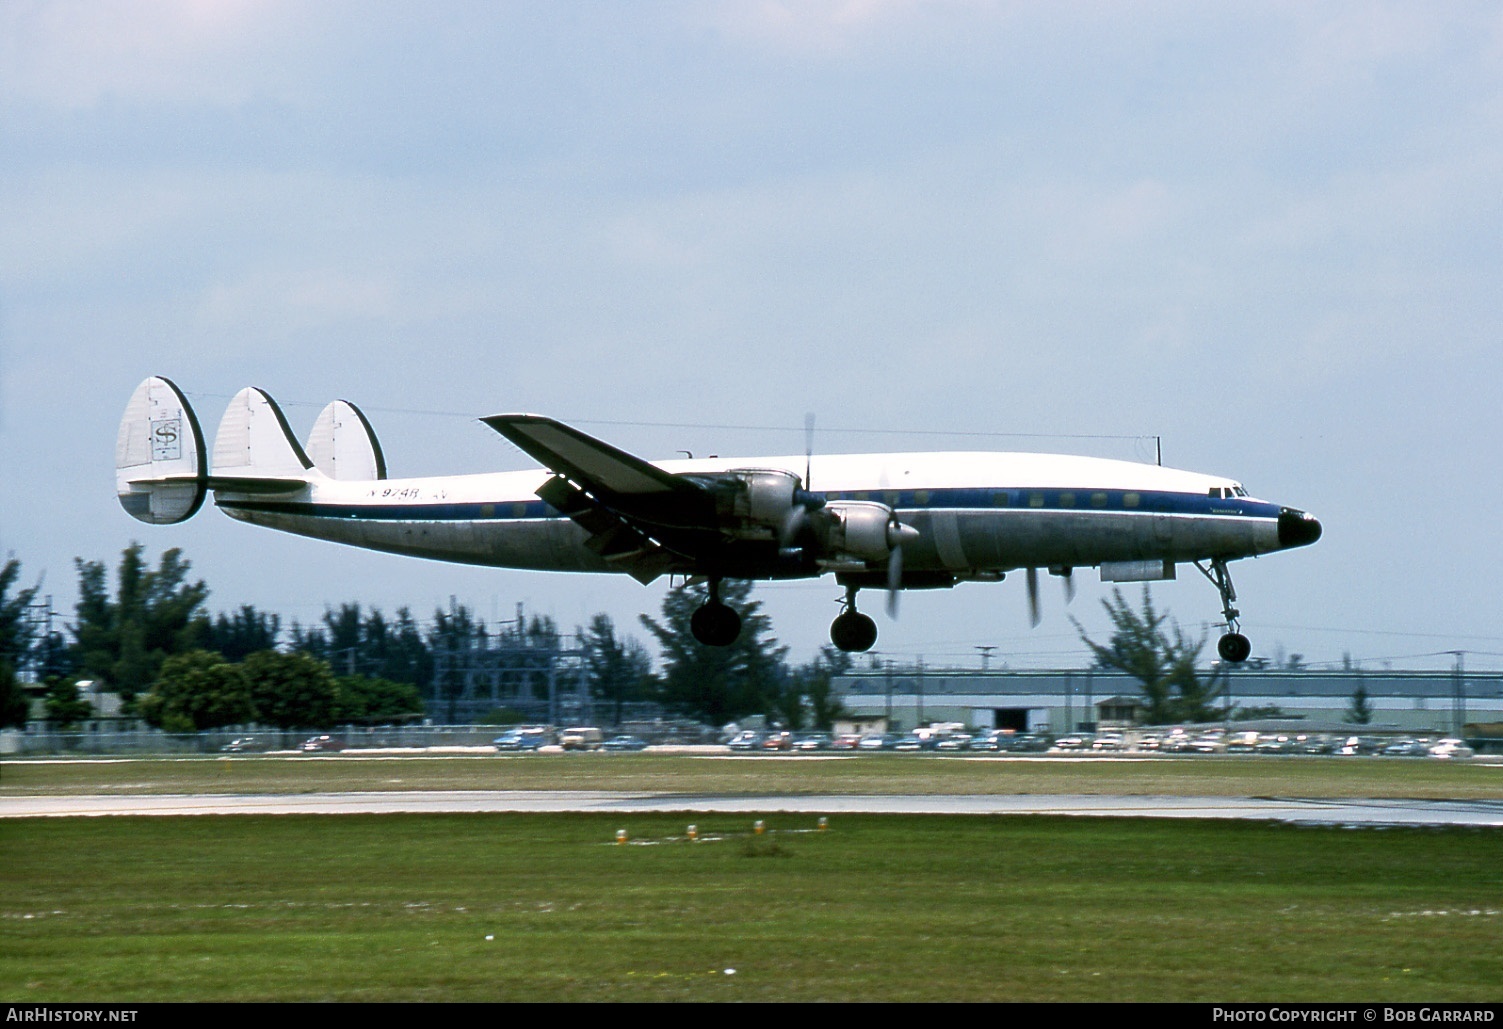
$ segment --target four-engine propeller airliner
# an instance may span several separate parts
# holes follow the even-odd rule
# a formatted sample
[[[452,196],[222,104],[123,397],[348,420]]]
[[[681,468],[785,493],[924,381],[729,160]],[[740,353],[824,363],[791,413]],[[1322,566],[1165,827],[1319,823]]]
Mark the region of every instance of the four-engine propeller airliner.
[[[1241,663],[1252,649],[1240,630],[1228,562],[1316,542],[1322,525],[1306,512],[1253,498],[1233,479],[1137,463],[1054,454],[961,452],[799,456],[647,462],[549,417],[502,413],[482,420],[547,470],[399,479],[388,478],[383,452],[365,416],[351,403],[335,400],[319,415],[305,446],[299,444],[276,402],[255,387],[237,393],[219,424],[210,462],[196,415],[182,392],[165,377],[142,381],[127,405],[116,445],[117,491],[124,510],[143,522],[168,525],[192,517],[212,490],[216,505],[233,518],[301,535],[393,553],[487,566],[540,570],[626,573],[645,584],[665,574],[708,583],[708,598],[691,619],[694,635],[704,645],[727,646],[740,635],[740,616],[719,598],[723,579],[808,579],[832,573],[847,593],[829,635],[845,651],[867,651],[876,642],[876,622],[856,608],[860,589],[946,588],[965,581],[999,581],[1009,572],[1023,570],[1035,623],[1039,568],[1068,579],[1075,568],[1097,567],[1104,582],[1173,579],[1177,563],[1192,563],[1219,591],[1227,632],[1217,644],[1223,659]]]

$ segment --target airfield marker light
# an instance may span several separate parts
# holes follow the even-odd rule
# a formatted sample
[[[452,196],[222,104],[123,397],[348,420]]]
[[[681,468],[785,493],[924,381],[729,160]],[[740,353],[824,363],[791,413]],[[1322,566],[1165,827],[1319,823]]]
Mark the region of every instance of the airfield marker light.
[[[628,837],[626,829],[618,829],[615,837],[617,845],[624,844],[627,840]]]
[[[828,818],[822,815],[818,820],[817,827],[820,832],[826,831],[828,827]]]
[[[698,835],[697,830],[697,826],[691,823],[687,828],[687,836],[692,841],[697,841]]]
[[[754,824],[753,830],[756,835],[762,835],[764,832],[764,822],[761,820],[757,820]]]

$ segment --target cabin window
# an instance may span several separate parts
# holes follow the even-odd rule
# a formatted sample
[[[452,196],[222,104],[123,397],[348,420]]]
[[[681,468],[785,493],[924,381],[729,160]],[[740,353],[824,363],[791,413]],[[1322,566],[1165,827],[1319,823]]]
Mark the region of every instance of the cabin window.
[[[884,501],[890,506],[898,506],[900,495],[897,491],[886,491],[883,495]]]
[[[1219,499],[1222,495],[1222,491],[1220,487],[1211,487],[1208,491],[1208,497],[1215,499]]]
[[[1033,508],[1040,508],[1044,506],[1045,498],[1043,492],[1034,492],[1029,494],[1029,506]]]
[[[1063,508],[1073,508],[1076,503],[1075,493],[1071,492],[1064,492],[1059,495],[1059,506]]]
[[[930,501],[930,493],[926,490],[920,490],[915,492],[914,497],[914,503],[918,506],[927,506]]]
[[[1090,503],[1092,507],[1099,508],[1104,508],[1107,503],[1107,494],[1104,492],[1093,492],[1090,497]]]
[[[514,517],[519,518],[525,517],[527,512],[527,504],[524,502],[517,502],[512,505],[512,512]]]
[[[1126,508],[1138,508],[1141,503],[1141,497],[1139,493],[1133,492],[1127,492],[1123,498],[1123,506]]]
[[[1007,507],[1009,504],[1009,495],[1007,491],[1003,490],[998,490],[993,492],[992,497],[992,505],[995,507]]]

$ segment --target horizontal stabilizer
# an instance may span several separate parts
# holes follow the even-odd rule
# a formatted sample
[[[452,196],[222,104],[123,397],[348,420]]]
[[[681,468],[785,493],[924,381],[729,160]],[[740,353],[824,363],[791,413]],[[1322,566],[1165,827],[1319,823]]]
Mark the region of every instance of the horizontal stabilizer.
[[[248,387],[239,392],[231,402],[220,423],[213,447],[213,488],[239,492],[265,492],[262,486],[306,485],[309,479],[319,474],[293,435],[281,410],[272,398],[260,389]]]
[[[117,496],[126,512],[141,521],[154,524],[171,524],[188,519],[202,506],[208,486],[205,448],[196,415],[184,395],[169,379],[154,376],[142,381],[129,400],[118,432],[116,448]]]
[[[386,479],[387,470],[383,452],[369,421],[354,404],[338,399],[325,407],[316,421],[307,442],[306,452],[314,467],[334,480],[366,480]]]

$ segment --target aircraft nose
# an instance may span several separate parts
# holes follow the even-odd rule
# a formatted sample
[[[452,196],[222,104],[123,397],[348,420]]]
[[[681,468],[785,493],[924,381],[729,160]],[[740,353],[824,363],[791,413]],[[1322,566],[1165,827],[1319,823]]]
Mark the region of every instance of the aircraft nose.
[[[1278,537],[1281,548],[1290,548],[1314,544],[1322,535],[1322,525],[1315,517],[1304,511],[1285,507],[1281,509],[1278,521]]]

